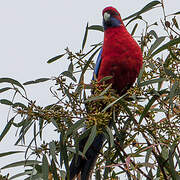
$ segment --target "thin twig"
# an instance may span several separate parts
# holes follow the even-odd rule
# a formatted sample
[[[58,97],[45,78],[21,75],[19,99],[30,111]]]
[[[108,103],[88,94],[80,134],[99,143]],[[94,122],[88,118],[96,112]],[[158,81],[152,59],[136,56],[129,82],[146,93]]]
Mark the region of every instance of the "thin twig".
[[[139,172],[147,178],[147,179],[151,180],[153,179],[146,174],[138,167],[137,168],[136,163],[132,160],[130,160],[134,167],[138,169]],[[116,140],[115,143],[118,147],[119,149],[120,147],[120,149],[123,153],[125,157],[129,157],[128,156],[124,150],[119,144]]]

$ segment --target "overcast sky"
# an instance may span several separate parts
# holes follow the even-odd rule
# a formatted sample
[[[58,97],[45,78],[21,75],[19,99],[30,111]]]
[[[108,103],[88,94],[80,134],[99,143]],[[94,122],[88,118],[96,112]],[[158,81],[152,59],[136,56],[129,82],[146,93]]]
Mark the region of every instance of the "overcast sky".
[[[88,0],[0,0],[0,68],[1,66],[0,77],[10,77],[15,79],[22,83],[31,80],[43,77],[50,77],[59,75],[66,67],[65,59],[51,64],[47,64],[46,61],[50,58],[64,52],[64,50],[67,46],[73,50],[77,50],[81,48],[81,44],[85,28],[87,22],[91,25],[97,24],[101,25],[102,19],[101,13],[103,8],[110,5],[116,7],[120,12],[122,17],[125,17],[136,12],[145,6],[150,0]],[[50,83],[44,83],[39,85],[27,86],[28,95],[33,99],[38,99],[37,103],[41,105],[51,104],[54,100],[48,90]],[[0,153],[16,149],[12,145],[15,140],[15,129],[12,129],[8,135],[0,144]],[[169,14],[179,11],[179,0],[165,0],[166,13]],[[87,48],[89,44],[97,43],[103,40],[103,33],[94,31],[89,33]],[[162,14],[161,9],[156,9],[148,13],[144,14],[143,17],[149,21],[156,22]],[[0,134],[6,124],[8,110],[6,106],[0,104],[0,119],[1,123]],[[20,156],[15,156],[13,157],[0,159],[0,167],[10,162],[18,160]],[[10,98],[0,93],[0,99],[5,98]],[[17,171],[12,170],[12,173],[17,173]],[[2,84],[0,84],[0,88],[2,88]]]

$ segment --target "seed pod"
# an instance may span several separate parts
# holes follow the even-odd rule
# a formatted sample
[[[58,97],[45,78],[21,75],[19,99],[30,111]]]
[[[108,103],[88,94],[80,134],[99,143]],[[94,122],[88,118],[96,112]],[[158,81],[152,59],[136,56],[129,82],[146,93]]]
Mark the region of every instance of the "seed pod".
[[[171,22],[167,21],[165,22],[165,26],[169,28],[170,27],[170,23]]]

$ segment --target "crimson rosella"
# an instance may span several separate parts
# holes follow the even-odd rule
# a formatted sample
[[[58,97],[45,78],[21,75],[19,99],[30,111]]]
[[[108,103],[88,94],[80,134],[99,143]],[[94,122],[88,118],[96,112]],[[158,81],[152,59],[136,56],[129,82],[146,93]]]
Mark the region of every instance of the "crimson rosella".
[[[131,87],[135,81],[139,73],[142,66],[142,53],[140,48],[136,42],[128,32],[125,27],[123,23],[119,13],[115,8],[111,7],[106,7],[103,11],[102,16],[103,14],[104,39],[103,45],[97,60],[94,72],[95,79],[98,81],[107,76],[112,76],[112,78],[105,82],[109,83],[108,84],[112,83],[112,88],[115,89],[118,94],[121,95],[127,91],[127,89]],[[94,140],[92,144],[86,153],[86,158],[81,157],[83,156],[74,157],[71,163],[70,168],[70,180],[75,179],[81,172],[81,180],[85,180],[89,179],[90,173],[95,163],[100,150],[101,150],[104,140],[104,134],[98,134]],[[87,138],[85,138],[80,141],[79,146],[79,150],[82,151],[87,140]]]

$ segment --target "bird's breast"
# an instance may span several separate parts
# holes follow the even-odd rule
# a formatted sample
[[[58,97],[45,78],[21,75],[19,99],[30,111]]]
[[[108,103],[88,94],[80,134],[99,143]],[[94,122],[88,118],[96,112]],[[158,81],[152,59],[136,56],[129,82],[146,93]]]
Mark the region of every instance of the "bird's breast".
[[[108,29],[105,31],[103,49],[101,66],[98,75],[98,80],[102,79],[104,77],[108,76],[112,76],[113,78],[108,82],[112,84],[114,89],[115,89],[121,94],[124,88],[131,86],[134,82],[139,73],[140,69],[142,65],[142,55],[141,50],[137,43],[136,42],[126,30],[125,28],[122,28],[118,30],[118,28],[111,28],[110,30]]]

